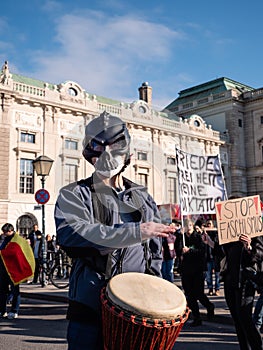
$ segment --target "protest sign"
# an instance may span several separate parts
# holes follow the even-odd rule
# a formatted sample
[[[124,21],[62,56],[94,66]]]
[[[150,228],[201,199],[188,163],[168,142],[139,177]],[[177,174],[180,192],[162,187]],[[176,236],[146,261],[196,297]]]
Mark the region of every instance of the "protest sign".
[[[180,206],[182,215],[197,214],[215,214],[215,202],[226,200],[224,180],[222,171],[218,155],[214,156],[202,156],[190,154],[177,149],[176,150],[176,154],[178,173],[178,177],[180,200]]]
[[[258,236],[263,235],[263,225],[262,218],[260,201],[260,197],[257,195],[248,197],[233,199],[216,203],[216,212],[217,224],[218,232],[219,244],[222,244],[239,240],[239,236],[242,234],[248,234],[251,238]]]

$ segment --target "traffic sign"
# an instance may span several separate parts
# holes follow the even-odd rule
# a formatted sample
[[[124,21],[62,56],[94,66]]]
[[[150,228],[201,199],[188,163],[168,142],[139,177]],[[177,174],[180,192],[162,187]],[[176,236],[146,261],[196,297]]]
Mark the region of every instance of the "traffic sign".
[[[42,189],[38,190],[35,194],[35,199],[37,203],[42,204],[46,204],[50,198],[49,192],[48,191],[44,189]]]

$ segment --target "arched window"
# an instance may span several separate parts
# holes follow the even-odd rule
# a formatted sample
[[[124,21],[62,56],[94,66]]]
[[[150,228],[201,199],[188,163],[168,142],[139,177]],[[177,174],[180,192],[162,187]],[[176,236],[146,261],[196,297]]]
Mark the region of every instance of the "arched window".
[[[18,218],[17,223],[17,230],[21,236],[26,234],[28,237],[28,234],[32,231],[33,227],[36,223],[37,226],[38,222],[36,218],[33,214],[29,213],[26,213]]]

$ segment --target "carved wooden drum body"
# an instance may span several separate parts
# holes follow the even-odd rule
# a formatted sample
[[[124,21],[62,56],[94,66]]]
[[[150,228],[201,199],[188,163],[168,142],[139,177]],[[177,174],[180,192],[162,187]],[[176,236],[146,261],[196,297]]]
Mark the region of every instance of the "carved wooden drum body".
[[[112,278],[105,289],[101,292],[104,345],[104,350],[171,350],[184,324],[188,317],[189,311],[186,305],[186,299],[183,293],[176,285],[161,278],[144,274],[131,272],[118,275]]]

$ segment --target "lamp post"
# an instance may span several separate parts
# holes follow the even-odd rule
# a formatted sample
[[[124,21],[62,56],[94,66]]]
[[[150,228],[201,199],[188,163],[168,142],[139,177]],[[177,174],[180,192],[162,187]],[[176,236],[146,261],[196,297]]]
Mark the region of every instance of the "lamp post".
[[[48,192],[44,190],[46,177],[49,176],[50,171],[53,163],[54,161],[48,157],[43,155],[38,157],[32,162],[37,175],[41,177],[42,190],[44,194],[48,194]],[[42,242],[41,247],[43,263],[42,274],[42,287],[44,287],[46,283],[46,279],[47,259],[47,251],[45,235],[45,204],[48,200],[49,198],[49,194],[47,199],[44,196],[42,200],[41,196],[38,202],[42,205]]]

